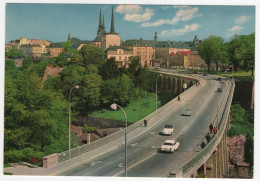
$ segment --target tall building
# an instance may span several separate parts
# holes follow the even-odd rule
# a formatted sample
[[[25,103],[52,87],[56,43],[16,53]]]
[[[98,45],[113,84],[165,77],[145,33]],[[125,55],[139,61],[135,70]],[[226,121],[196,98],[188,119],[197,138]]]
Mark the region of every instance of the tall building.
[[[102,37],[106,32],[104,22],[104,14],[103,17],[103,22],[102,19],[102,13],[100,9],[100,11],[99,22],[97,31],[97,35],[93,41],[92,40],[92,44],[96,45],[100,47],[102,47],[101,43],[102,41]]]
[[[109,48],[109,46],[120,46],[121,44],[120,36],[115,31],[114,18],[113,7],[112,7],[111,24],[110,32],[109,33],[105,33],[102,37],[102,48],[105,49]]]

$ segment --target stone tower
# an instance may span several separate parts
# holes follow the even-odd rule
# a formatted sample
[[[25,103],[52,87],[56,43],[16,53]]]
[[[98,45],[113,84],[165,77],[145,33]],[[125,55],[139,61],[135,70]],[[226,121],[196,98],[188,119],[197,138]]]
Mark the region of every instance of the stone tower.
[[[102,37],[106,32],[104,22],[104,14],[103,17],[103,22],[102,19],[102,13],[100,9],[99,23],[97,31],[97,35],[95,39],[93,40],[96,42],[101,42]]]
[[[158,32],[155,32],[154,41],[157,41],[158,40],[157,33]]]
[[[114,22],[114,17],[113,8],[112,6],[112,10],[111,21],[111,25],[110,32],[108,33],[112,34],[115,33]]]

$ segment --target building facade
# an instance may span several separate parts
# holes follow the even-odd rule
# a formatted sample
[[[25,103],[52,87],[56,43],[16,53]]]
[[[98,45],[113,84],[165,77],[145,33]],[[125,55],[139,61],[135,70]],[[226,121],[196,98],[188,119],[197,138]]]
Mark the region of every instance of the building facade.
[[[125,47],[114,46],[110,46],[106,51],[107,58],[111,58],[114,57],[116,62],[117,62],[119,68],[120,67],[128,67],[131,62],[130,63],[129,57],[133,56],[133,54],[132,50]]]
[[[204,68],[206,65],[204,60],[200,57],[196,51],[179,51],[175,54],[171,54],[170,65],[170,66],[174,66],[186,68]]]

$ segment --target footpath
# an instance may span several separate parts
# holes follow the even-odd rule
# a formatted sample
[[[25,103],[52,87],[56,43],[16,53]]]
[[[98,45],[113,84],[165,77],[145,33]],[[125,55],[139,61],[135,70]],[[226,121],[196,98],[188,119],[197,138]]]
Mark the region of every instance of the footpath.
[[[28,175],[26,176],[33,175],[58,175],[69,170],[74,168],[84,163],[94,161],[91,163],[95,164],[94,159],[115,149],[119,147],[124,146],[124,142],[125,138],[123,136],[109,143],[90,151],[78,156],[62,162],[52,167],[46,168],[41,167],[33,168],[28,167],[20,165],[16,165],[13,167],[4,168],[4,172],[9,172],[14,174],[12,175]],[[180,95],[181,99],[179,102],[177,97],[165,105],[154,112],[156,114],[151,119],[147,120],[148,122],[147,127],[144,126],[143,123],[140,123],[140,126],[136,129],[128,133],[127,134],[127,142],[129,142],[140,136],[151,129],[163,120],[169,116],[175,110],[179,109],[185,102],[189,98],[197,93],[200,89],[204,87],[205,81],[204,79],[199,79],[199,77],[193,76],[189,78],[194,78],[200,80],[200,86],[196,86],[195,84]]]

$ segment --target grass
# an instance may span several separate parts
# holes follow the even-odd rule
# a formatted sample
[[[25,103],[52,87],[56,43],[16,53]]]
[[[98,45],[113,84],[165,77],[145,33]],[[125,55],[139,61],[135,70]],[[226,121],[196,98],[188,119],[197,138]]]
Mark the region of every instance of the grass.
[[[155,93],[148,93],[147,96],[145,96],[135,99],[131,100],[129,104],[125,107],[123,107],[127,115],[128,122],[130,123],[134,123],[145,117],[154,111],[155,111],[156,107],[155,102],[156,97]],[[124,121],[125,119],[124,113],[120,110],[114,111],[108,108],[109,109],[104,109],[92,112],[92,113],[88,115],[91,117],[97,117],[101,118],[119,120]],[[158,108],[161,106],[160,101],[158,101]]]
[[[13,173],[8,172],[4,172],[4,175],[13,175]]]
[[[9,164],[4,164],[4,168],[11,167],[13,166]]]

